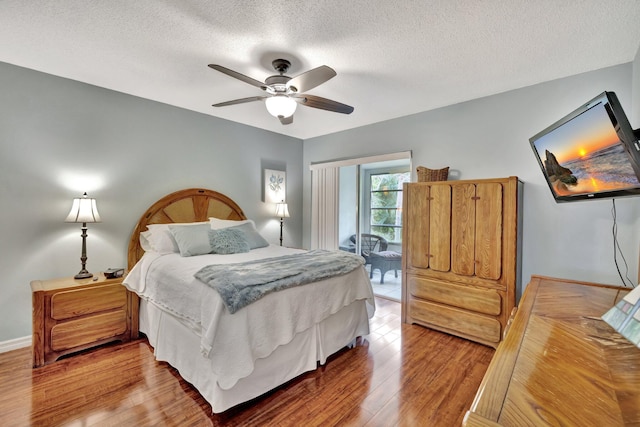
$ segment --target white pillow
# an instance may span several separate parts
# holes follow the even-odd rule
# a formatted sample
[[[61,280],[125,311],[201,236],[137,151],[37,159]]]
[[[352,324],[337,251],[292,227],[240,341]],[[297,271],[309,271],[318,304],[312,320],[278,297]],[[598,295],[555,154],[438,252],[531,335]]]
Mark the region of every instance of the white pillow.
[[[153,251],[153,248],[149,240],[150,239],[152,234],[151,231],[146,230],[148,231],[141,232],[139,236],[139,239],[141,247],[145,252]]]
[[[209,219],[212,229],[216,230],[221,229],[237,226],[246,223],[251,223],[255,227],[254,221],[249,219],[245,220],[226,220],[210,217]]]
[[[146,251],[145,246],[150,247],[150,250],[161,254],[179,253],[180,251],[178,246],[173,236],[169,230],[169,225],[176,225],[181,226],[208,224],[208,222],[196,222],[192,223],[183,223],[161,224],[148,224],[147,226],[148,230],[140,234],[140,240],[142,248]],[[146,239],[146,243],[143,243],[143,239]]]

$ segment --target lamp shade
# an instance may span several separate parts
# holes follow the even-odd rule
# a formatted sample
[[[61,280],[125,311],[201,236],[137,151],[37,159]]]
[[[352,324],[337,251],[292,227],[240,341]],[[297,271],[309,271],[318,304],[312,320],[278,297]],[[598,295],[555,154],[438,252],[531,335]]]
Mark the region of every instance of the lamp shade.
[[[277,203],[276,205],[275,216],[278,217],[283,218],[287,217],[286,218],[290,217],[288,210],[288,208],[287,203]]]
[[[281,117],[286,118],[292,116],[296,110],[297,106],[297,102],[290,98],[285,95],[276,95],[271,97],[270,97],[265,100],[266,107],[268,111],[272,116],[277,117]]]
[[[88,198],[86,191],[82,198],[74,198],[71,210],[64,222],[83,223],[92,223],[101,222],[101,220],[97,209],[96,200],[92,198]]]

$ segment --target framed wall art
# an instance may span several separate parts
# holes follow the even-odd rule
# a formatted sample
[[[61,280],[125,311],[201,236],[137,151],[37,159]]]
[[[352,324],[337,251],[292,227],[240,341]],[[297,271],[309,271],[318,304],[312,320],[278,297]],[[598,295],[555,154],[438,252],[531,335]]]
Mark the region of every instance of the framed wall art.
[[[265,191],[264,194],[266,203],[277,203],[286,202],[286,172],[277,170],[265,169],[264,174]]]

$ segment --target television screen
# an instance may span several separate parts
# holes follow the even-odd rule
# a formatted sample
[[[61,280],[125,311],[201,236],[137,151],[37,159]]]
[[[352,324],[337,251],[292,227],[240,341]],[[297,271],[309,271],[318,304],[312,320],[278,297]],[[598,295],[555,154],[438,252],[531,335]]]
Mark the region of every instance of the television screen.
[[[640,147],[626,116],[613,92],[604,92],[530,139],[531,145],[554,197],[557,202],[562,202],[607,197],[619,197],[640,194]]]

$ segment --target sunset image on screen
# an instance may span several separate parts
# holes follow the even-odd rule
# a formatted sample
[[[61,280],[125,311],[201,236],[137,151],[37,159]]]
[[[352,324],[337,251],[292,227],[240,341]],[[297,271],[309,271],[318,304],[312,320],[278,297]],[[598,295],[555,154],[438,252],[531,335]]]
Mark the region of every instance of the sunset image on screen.
[[[535,141],[534,145],[553,190],[557,195],[562,196],[591,193],[629,188],[640,185],[622,143],[618,137],[603,104],[600,103]]]

